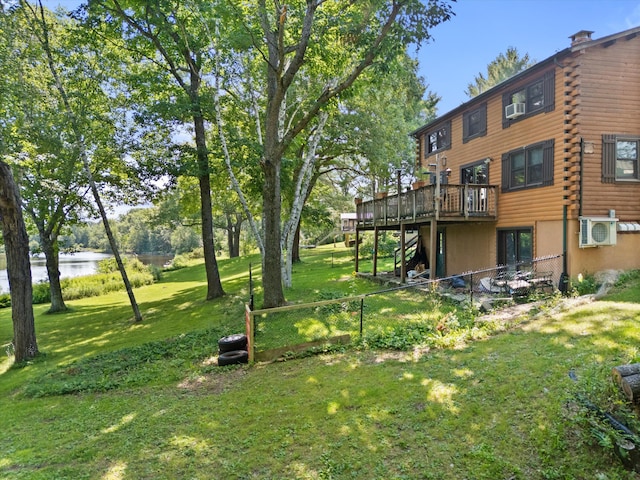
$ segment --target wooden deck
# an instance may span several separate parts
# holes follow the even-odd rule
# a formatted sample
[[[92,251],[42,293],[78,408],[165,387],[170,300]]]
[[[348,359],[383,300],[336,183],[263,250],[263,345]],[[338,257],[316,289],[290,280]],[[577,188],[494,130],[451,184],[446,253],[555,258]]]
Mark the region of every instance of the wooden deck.
[[[412,223],[417,224],[431,220],[466,221],[495,221],[497,217],[497,185],[457,185],[447,184],[440,186],[440,193],[438,197],[436,185],[429,185],[403,193],[363,202],[356,206],[358,227],[365,230],[376,227],[393,227]]]

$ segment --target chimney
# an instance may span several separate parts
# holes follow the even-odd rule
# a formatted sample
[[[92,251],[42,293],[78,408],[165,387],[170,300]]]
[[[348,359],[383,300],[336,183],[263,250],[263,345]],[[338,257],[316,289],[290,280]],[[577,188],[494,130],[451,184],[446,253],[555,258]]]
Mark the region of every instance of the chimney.
[[[581,30],[575,34],[570,37],[572,41],[571,46],[573,47],[580,44],[591,41],[591,35],[595,32],[586,30]]]

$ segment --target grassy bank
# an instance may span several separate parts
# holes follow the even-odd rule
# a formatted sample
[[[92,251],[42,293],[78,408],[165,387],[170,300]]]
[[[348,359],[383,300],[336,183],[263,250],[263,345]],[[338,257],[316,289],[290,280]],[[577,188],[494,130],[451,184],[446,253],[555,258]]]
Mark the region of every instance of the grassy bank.
[[[621,415],[625,406],[609,380],[610,367],[638,359],[638,289],[620,288],[623,301],[596,302],[565,310],[553,305],[508,321],[521,324],[498,334],[498,323],[487,334],[462,336],[461,332],[481,331],[488,319],[478,322],[458,314],[445,330],[437,328],[445,318],[452,320],[451,306],[405,292],[382,297],[366,311],[372,336],[379,329],[388,340],[398,337],[393,349],[365,345],[287,362],[220,368],[214,364],[218,336],[243,330],[243,306],[249,295],[248,264],[254,264],[253,280],[259,280],[259,257],[221,261],[225,299],[205,303],[205,275],[201,264],[166,273],[159,283],[135,289],[145,322],[134,325],[124,292],[69,302],[72,312],[46,316],[46,305],[36,307],[38,341],[44,356],[21,369],[11,368],[7,357],[0,367],[0,477],[11,479],[173,479],[177,478],[442,479],[633,479],[637,476],[623,468],[610,447],[591,432],[598,427],[576,400],[578,393]],[[348,250],[319,249],[307,252],[294,273],[294,288],[286,293],[291,302],[313,301],[339,294],[359,294],[380,288],[354,277]],[[11,339],[10,311],[0,311],[0,344]],[[408,325],[437,326],[410,341]],[[325,312],[314,320],[330,326],[330,316],[341,312]],[[438,346],[425,343],[428,335],[443,340]],[[59,395],[65,382],[75,394]],[[78,379],[88,379],[84,388],[72,385]],[[281,329],[294,336],[305,329]],[[259,281],[255,293],[260,304]],[[573,369],[577,383],[568,377]]]

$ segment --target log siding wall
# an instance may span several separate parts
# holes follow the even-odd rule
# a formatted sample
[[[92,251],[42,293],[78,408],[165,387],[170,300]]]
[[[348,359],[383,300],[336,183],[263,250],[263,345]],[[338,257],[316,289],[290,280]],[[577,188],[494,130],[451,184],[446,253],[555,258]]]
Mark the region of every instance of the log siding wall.
[[[640,221],[640,181],[631,181],[604,183],[602,167],[603,153],[603,134],[623,134],[640,137],[640,35],[629,39],[621,38],[609,46],[598,46],[579,52],[580,101],[579,120],[579,134],[589,145],[593,145],[593,153],[583,153],[584,176],[582,184],[582,214],[586,216],[607,215],[610,209],[615,210],[618,218],[623,221]]]
[[[498,87],[480,100],[461,107],[438,119],[438,125],[451,120],[450,145],[445,152],[447,169],[451,169],[449,183],[462,184],[460,167],[489,158],[488,183],[499,187],[498,220],[493,225],[494,239],[487,244],[487,227],[482,227],[479,237],[486,246],[482,256],[492,255],[483,262],[489,265],[496,262],[495,233],[498,229],[532,227],[534,232],[534,256],[561,252],[563,206],[567,205],[568,223],[568,248],[571,274],[608,268],[640,268],[640,257],[635,253],[640,247],[640,234],[618,234],[619,241],[616,247],[578,249],[578,216],[605,216],[613,209],[621,221],[640,221],[640,181],[603,183],[603,135],[624,135],[640,137],[640,31],[632,28],[632,33],[604,43],[588,42],[581,48],[577,46],[532,68],[531,73],[518,76],[502,88]],[[502,191],[502,155],[537,143],[553,141],[553,182],[549,185],[515,191]],[[554,75],[554,108],[509,122],[508,128],[503,128],[503,96],[545,75]],[[456,237],[474,236],[475,227],[462,225],[451,229],[447,237],[447,263],[452,266],[465,263],[458,258],[449,258],[449,252],[460,254],[469,240]],[[463,142],[465,114],[477,109],[481,103],[486,103],[486,134]],[[435,156],[425,154],[425,131],[417,133],[419,166],[428,171],[428,164],[435,162]]]

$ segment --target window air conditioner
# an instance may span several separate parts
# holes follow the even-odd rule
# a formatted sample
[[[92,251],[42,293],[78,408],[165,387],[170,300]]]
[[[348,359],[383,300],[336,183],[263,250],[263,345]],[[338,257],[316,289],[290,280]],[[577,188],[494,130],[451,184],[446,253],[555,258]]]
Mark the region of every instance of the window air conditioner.
[[[510,119],[516,118],[524,114],[525,114],[525,103],[514,103],[506,106],[505,109],[505,118]]]
[[[602,246],[611,245],[616,245],[616,235],[617,231],[616,226],[618,219],[609,217],[580,217],[579,248]]]

